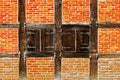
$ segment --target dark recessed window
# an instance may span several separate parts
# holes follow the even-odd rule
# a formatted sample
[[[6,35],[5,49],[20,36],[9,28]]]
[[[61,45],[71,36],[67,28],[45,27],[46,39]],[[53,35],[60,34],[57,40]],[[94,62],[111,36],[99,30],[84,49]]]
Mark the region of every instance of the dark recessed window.
[[[85,52],[89,52],[89,34],[90,36],[89,27],[87,26],[80,27],[78,26],[63,26],[61,27],[62,31],[62,37],[61,35],[62,39],[61,37],[62,41],[62,44],[61,42],[62,46],[63,52],[80,52],[84,53]],[[54,52],[55,50],[55,29],[51,28],[40,28],[42,29],[32,30],[27,30],[27,51],[30,52]]]
[[[27,51],[30,52],[53,52],[54,50],[54,38],[55,30],[50,28],[43,28],[45,29],[33,30],[28,30],[27,33]]]
[[[63,26],[62,29],[62,41],[63,51],[66,52],[89,52],[89,35],[90,31],[89,33],[89,27],[84,26],[86,27],[80,27],[74,26],[76,27],[72,26]]]

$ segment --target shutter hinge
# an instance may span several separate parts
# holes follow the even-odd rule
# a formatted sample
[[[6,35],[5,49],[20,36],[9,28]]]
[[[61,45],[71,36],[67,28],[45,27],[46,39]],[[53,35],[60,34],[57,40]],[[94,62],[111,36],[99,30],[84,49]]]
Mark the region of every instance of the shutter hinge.
[[[20,50],[18,53],[18,57],[20,58]]]

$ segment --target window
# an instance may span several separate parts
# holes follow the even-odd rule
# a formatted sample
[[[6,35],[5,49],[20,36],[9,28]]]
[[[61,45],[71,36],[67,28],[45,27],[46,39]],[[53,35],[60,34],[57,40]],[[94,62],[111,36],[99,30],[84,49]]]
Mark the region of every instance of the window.
[[[54,38],[55,30],[50,28],[43,28],[45,29],[33,30],[28,30],[27,33],[27,51],[30,52],[53,52],[54,50]]]
[[[90,31],[89,33],[89,27],[83,26],[85,27],[73,26],[63,26],[62,31],[62,36],[63,34],[62,39],[63,51],[66,52],[89,52],[89,35]]]
[[[89,27],[87,26],[80,27],[78,26],[68,26],[64,25],[60,28],[62,28],[62,34],[61,32],[62,36],[61,35],[62,39],[62,44],[61,42],[62,46],[63,52],[80,52],[82,53],[89,52],[89,34],[90,36]],[[55,29],[51,28],[40,28],[42,29],[32,30],[27,30],[27,49],[28,53],[33,52],[31,53],[36,52],[36,53],[43,52],[52,52],[52,54],[55,50],[55,40],[54,42],[55,38]]]

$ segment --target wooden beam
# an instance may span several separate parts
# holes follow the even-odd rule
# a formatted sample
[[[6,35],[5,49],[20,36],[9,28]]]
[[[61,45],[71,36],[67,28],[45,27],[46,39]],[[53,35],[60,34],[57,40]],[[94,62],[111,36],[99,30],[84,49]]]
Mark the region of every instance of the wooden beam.
[[[19,57],[18,53],[13,54],[9,53],[0,53],[0,58],[7,57],[11,58],[18,57]]]
[[[62,55],[63,58],[89,58],[89,53],[85,53],[73,52],[72,53],[68,52],[64,52]]]
[[[26,60],[25,56],[26,44],[26,36],[25,23],[25,0],[19,0],[19,12],[18,19],[20,24],[19,25],[19,50],[20,54],[19,65],[19,80],[26,80],[27,79],[26,68]]]
[[[98,33],[97,28],[97,0],[90,0],[90,20],[91,24],[90,33],[90,79],[88,80],[97,80],[98,72],[97,74],[98,71],[97,66],[98,68],[97,57],[98,59],[97,54],[97,31]]]
[[[80,29],[89,28],[90,26],[91,25],[87,25],[75,24],[66,24],[62,25],[64,24],[60,25],[63,27],[61,28],[67,28],[76,29]]]
[[[61,11],[62,7],[62,0],[55,0],[55,55],[54,53],[55,59],[55,75],[54,80],[61,80],[61,59],[62,45],[62,35],[61,37],[62,33],[61,25],[62,21],[62,9]]]
[[[66,26],[66,27],[70,26],[79,27],[86,27],[91,25],[88,23],[84,24],[80,23],[81,24],[62,24],[62,26]]]
[[[26,55],[26,57],[54,57],[54,52],[28,52]]]
[[[80,25],[84,25],[88,24],[89,26],[89,23],[87,22],[62,22],[63,25],[68,24],[74,24],[72,25],[76,24]]]
[[[43,24],[31,23],[27,23],[26,26],[27,29],[35,29],[48,28],[55,28],[55,24]]]
[[[97,61],[98,59],[98,55],[96,53],[92,53],[91,55],[90,53],[90,79],[88,80],[97,80],[98,74],[98,61]]]
[[[116,23],[106,22],[104,23],[98,23],[98,27],[101,28],[120,28],[120,23]]]
[[[106,54],[100,54],[99,52],[98,58],[120,58],[120,52],[118,55],[118,53]]]
[[[0,28],[18,28],[19,26],[19,24],[0,24]]]

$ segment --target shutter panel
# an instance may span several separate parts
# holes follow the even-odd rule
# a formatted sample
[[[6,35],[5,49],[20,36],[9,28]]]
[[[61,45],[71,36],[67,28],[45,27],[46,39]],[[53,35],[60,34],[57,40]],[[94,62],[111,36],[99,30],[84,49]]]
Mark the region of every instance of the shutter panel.
[[[45,52],[43,51],[52,52],[54,51],[54,35],[55,33],[54,29],[46,28],[48,29],[41,29],[41,51]]]
[[[27,51],[30,52],[35,52],[36,50],[36,41],[35,43],[36,39],[36,34],[35,30],[28,30],[27,33]]]
[[[67,28],[63,28],[62,33],[63,34],[62,39],[63,51],[75,51],[75,31],[71,29],[66,27]]]
[[[89,34],[90,36],[89,31],[86,27],[85,29],[81,29],[79,33],[79,37],[77,38],[81,38],[79,40],[81,39],[81,42],[80,45],[78,41],[79,50],[77,51],[84,52],[89,52]]]
[[[40,30],[35,30],[35,38],[34,36],[35,40],[35,48],[36,46],[35,51],[38,52],[40,51]]]

